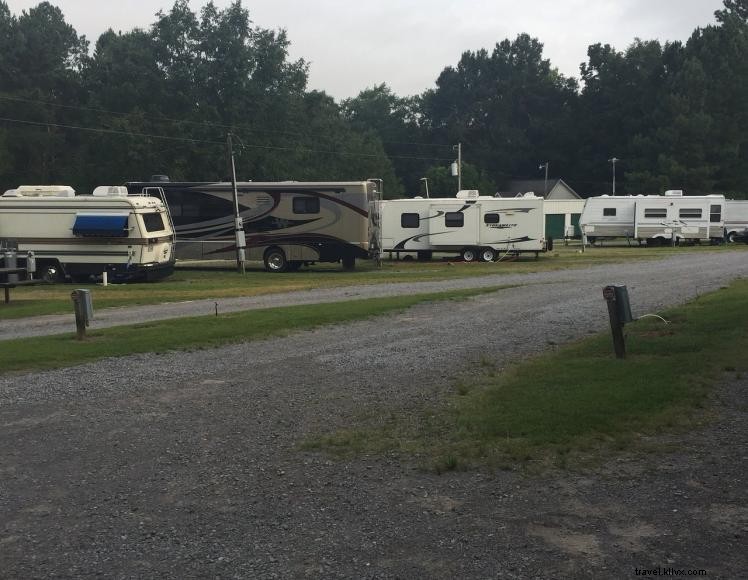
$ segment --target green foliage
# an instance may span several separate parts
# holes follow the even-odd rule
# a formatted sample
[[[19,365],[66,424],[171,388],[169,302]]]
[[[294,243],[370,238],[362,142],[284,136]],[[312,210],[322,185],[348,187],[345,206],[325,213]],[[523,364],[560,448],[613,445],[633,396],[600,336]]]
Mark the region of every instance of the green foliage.
[[[399,97],[385,84],[375,85],[338,104],[326,93],[307,90],[308,62],[290,59],[287,32],[253,27],[249,11],[238,0],[221,9],[211,2],[193,13],[188,0],[176,0],[169,10],[159,12],[149,29],[102,33],[89,55],[88,41],[67,24],[60,9],[45,1],[17,16],[0,0],[0,117],[17,120],[0,123],[0,181],[6,188],[25,183],[67,183],[85,192],[95,185],[141,179],[158,172],[182,180],[226,179],[228,170],[224,145],[228,131],[236,135],[238,178],[257,180],[331,180],[383,178],[387,198],[423,194],[423,176],[437,195],[454,192],[447,169],[454,157],[453,144],[463,143],[465,187],[491,193],[513,178],[540,178],[539,163],[548,161],[554,174],[585,195],[611,192],[611,157],[619,157],[617,189],[629,193],[655,193],[674,188],[691,193],[732,192],[741,197],[748,187],[748,0],[725,0],[714,24],[695,30],[687,43],[638,40],[622,51],[602,42],[590,46],[578,80],[562,76],[543,55],[543,43],[525,34],[497,42],[492,49],[463,52],[456,65],[443,68],[434,88],[416,96]]]

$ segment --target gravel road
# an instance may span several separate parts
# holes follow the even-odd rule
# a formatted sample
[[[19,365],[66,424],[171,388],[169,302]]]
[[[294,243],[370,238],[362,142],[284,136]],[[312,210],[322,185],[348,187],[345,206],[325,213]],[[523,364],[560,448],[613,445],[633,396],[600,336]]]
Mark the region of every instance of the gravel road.
[[[338,290],[340,297],[360,297],[484,285],[525,284],[459,302],[424,304],[397,315],[298,333],[291,336],[210,350],[110,359],[65,370],[0,377],[0,576],[11,578],[51,577],[182,578],[636,578],[635,568],[704,569],[710,578],[735,578],[745,574],[748,513],[746,502],[747,380],[730,379],[718,390],[713,404],[719,418],[707,428],[677,438],[676,452],[638,457],[621,456],[592,471],[550,473],[534,478],[511,472],[425,473],[403,458],[369,456],[342,461],[298,451],[297,444],[309,435],[353,424],[362,413],[410,413],[451,394],[455,378],[467,376],[481,357],[491,357],[499,366],[606,327],[606,314],[600,288],[609,283],[627,283],[635,316],[677,304],[748,274],[748,261],[741,251],[685,255],[654,262],[602,266],[583,270]],[[268,298],[274,306],[284,300],[333,301],[336,291],[322,290]]]

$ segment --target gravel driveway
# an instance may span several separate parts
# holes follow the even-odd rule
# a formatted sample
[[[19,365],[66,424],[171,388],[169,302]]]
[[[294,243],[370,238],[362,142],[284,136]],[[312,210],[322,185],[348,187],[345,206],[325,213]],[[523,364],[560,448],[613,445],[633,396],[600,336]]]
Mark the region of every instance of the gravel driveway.
[[[549,473],[532,479],[510,471],[428,474],[400,457],[363,457],[343,462],[296,449],[306,436],[353,424],[362,413],[409,413],[450,394],[455,378],[469,374],[479,358],[489,356],[500,366],[559,343],[605,328],[606,316],[600,288],[609,283],[627,283],[635,316],[681,302],[748,274],[745,253],[679,255],[660,261],[527,275],[343,289],[340,293],[424,292],[447,288],[514,283],[527,284],[459,302],[424,304],[397,315],[298,333],[291,336],[210,350],[111,359],[68,369],[0,378],[0,576],[12,578],[48,577],[187,578],[635,578],[635,568],[704,569],[710,578],[734,578],[745,574],[748,515],[745,499],[747,381],[729,380],[718,391],[713,405],[720,417],[709,427],[677,439],[678,452],[640,457],[617,457],[594,471]],[[332,300],[336,293],[325,289],[315,299]]]

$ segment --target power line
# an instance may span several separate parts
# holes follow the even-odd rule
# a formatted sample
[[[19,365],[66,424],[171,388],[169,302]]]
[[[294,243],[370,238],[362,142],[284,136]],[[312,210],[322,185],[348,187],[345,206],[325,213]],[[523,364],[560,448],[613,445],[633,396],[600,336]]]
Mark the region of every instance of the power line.
[[[50,127],[91,132],[157,139],[186,142],[196,144],[226,145],[223,141],[216,141],[143,133],[111,129],[87,127],[54,123],[33,121],[3,117],[0,117],[0,121],[44,127]],[[298,148],[251,144],[242,146],[248,148],[268,150],[288,151],[298,153],[326,154],[353,157],[387,159],[402,159],[432,161],[451,161],[452,158],[423,157],[419,156],[384,156],[376,154],[352,153],[341,151],[320,150],[308,148]]]
[[[150,119],[157,121],[194,125],[208,128],[239,129],[252,133],[265,133],[275,135],[284,135],[300,137],[305,137],[309,135],[303,133],[277,130],[253,129],[242,125],[238,126],[206,121],[196,121],[159,116],[147,114],[129,113],[98,108],[60,104],[47,101],[0,95],[0,100],[12,101],[68,109],[100,113],[110,115],[117,115],[125,117],[136,117]],[[422,146],[426,147],[451,148],[452,145],[429,143],[397,141],[389,141],[381,140],[383,144]]]

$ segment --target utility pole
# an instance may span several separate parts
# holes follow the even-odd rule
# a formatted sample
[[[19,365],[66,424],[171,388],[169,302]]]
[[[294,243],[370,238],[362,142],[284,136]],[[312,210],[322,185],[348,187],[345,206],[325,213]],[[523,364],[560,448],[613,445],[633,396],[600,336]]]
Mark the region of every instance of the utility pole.
[[[547,187],[548,183],[549,167],[549,163],[548,161],[544,162],[546,163],[540,164],[538,169],[545,169],[545,175],[544,190],[543,197],[547,196],[548,191]]]
[[[613,157],[608,160],[612,165],[612,195],[615,196],[616,194],[616,163],[621,160],[615,157]]]
[[[457,150],[457,154],[458,156],[457,161],[452,164],[452,174],[458,177],[458,192],[462,190],[462,182],[461,178],[462,168],[462,164],[461,143],[459,143],[455,146],[453,146],[453,149]]]
[[[240,215],[239,209],[237,183],[236,178],[235,161],[232,140],[232,134],[228,132],[227,139],[228,151],[230,159],[234,207],[235,231],[236,258],[237,262],[237,271],[241,274],[245,274],[245,249],[246,245],[245,234],[243,228],[243,221]]]

